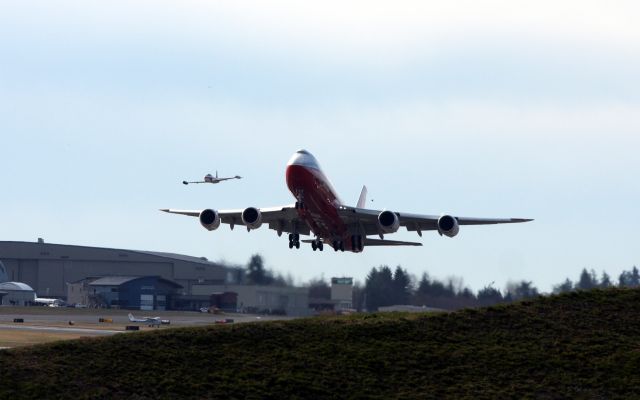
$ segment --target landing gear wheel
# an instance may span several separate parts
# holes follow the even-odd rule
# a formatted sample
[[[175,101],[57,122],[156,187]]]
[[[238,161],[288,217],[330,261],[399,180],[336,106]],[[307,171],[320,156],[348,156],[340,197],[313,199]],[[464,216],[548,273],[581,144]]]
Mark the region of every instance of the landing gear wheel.
[[[299,250],[300,246],[299,234],[289,234],[289,247],[291,250],[294,246],[295,247]]]
[[[316,251],[318,249],[317,245],[315,241],[314,240],[311,244],[313,251]]]
[[[318,251],[323,251],[323,243],[322,241],[318,241],[317,246],[317,248],[320,250]]]

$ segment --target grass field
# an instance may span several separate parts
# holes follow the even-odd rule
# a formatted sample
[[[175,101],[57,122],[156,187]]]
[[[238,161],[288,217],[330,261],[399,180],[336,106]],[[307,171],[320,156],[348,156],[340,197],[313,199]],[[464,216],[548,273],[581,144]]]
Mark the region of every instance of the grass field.
[[[37,332],[16,330],[0,330],[0,348],[10,347],[11,348],[51,342],[62,340],[66,340],[77,339],[83,336],[82,334],[72,333]]]
[[[174,329],[52,343],[0,352],[0,398],[130,398],[134,399],[179,398],[449,398],[530,398],[543,399],[572,398],[587,399],[640,398],[640,290],[611,289],[566,294],[509,305],[445,314],[379,314],[301,319],[292,321]]]

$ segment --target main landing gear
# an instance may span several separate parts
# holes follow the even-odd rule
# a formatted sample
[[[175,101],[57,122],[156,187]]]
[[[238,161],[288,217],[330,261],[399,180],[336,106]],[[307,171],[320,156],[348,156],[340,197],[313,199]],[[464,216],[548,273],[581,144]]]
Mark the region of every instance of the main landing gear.
[[[333,247],[335,252],[339,251],[344,252],[345,248],[344,247],[344,242],[343,242],[340,240],[334,240],[333,243]]]
[[[323,251],[323,242],[319,239],[314,240],[316,241],[311,242],[311,244],[313,251],[320,250],[318,251]]]
[[[351,250],[355,252],[361,252],[364,246],[363,241],[363,237],[360,235],[352,235],[350,239],[351,239]],[[334,240],[332,244],[335,252],[339,251],[344,252],[345,250],[345,243],[341,240]]]
[[[292,249],[293,247],[297,247],[295,248],[298,249],[300,248],[300,243],[299,234],[289,234],[289,248]]]

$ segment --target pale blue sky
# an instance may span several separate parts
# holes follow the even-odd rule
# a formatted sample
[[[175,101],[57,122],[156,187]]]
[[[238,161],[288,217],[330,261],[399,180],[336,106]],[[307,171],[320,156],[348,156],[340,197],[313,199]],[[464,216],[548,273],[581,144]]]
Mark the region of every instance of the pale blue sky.
[[[427,270],[434,277],[462,276],[475,291],[494,280],[501,289],[508,280],[531,279],[545,292],[568,276],[575,279],[583,267],[616,274],[640,262],[638,246],[640,148],[640,8],[634,2],[568,1],[349,2],[328,1],[312,6],[308,2],[178,1],[7,1],[0,3],[0,133],[2,139],[0,240],[34,240],[40,236],[49,242],[176,252],[244,264],[252,253],[262,253],[270,267],[303,280],[319,276],[347,275],[362,280],[372,266],[400,264],[416,276]],[[285,239],[266,229],[248,233],[240,229],[207,232],[192,218],[160,214],[157,208],[235,208],[293,203],[284,181],[285,162],[298,147],[313,152],[343,199],[355,204],[362,184],[368,185],[373,207],[428,214],[450,213],[463,216],[536,218],[534,223],[510,226],[464,228],[454,240],[425,233],[421,248],[365,249],[364,254],[313,253],[309,247],[290,252]],[[245,179],[214,186],[182,186],[182,179],[195,179],[218,169],[222,175],[243,175]],[[393,237],[402,240],[420,239],[404,231]]]

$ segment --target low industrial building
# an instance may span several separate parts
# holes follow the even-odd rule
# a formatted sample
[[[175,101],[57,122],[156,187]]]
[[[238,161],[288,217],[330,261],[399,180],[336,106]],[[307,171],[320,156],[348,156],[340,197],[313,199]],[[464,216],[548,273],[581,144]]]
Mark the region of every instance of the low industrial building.
[[[19,306],[33,305],[36,298],[36,293],[33,288],[26,284],[21,282],[2,282],[0,285],[0,305]]]
[[[139,277],[121,276],[111,276],[99,278],[86,278],[68,285],[67,302],[71,304],[81,304],[90,307],[148,310],[161,310],[172,309],[171,305],[174,298],[181,295],[179,291],[183,287],[172,281],[156,276]]]
[[[237,296],[236,310],[240,312],[277,314],[295,316],[303,316],[310,315],[312,311],[309,307],[309,303],[308,288],[253,285],[195,285],[192,293],[194,297],[198,297],[210,303],[211,296],[220,293],[235,293]]]

